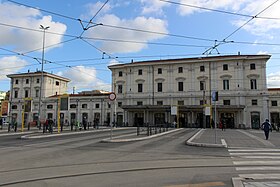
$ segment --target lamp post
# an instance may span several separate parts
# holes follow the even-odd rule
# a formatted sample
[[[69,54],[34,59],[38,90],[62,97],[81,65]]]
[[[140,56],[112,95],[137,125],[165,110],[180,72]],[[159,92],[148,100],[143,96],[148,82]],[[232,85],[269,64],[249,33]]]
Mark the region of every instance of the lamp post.
[[[44,60],[44,56],[45,40],[45,34],[46,30],[50,28],[49,26],[45,27],[42,25],[40,25],[40,29],[44,30],[43,31],[43,41],[42,56],[41,71],[41,75],[40,88],[39,103],[38,118],[39,129],[41,130],[41,124],[40,120],[41,116],[41,106],[42,94],[43,88],[42,90],[43,82],[43,76]]]

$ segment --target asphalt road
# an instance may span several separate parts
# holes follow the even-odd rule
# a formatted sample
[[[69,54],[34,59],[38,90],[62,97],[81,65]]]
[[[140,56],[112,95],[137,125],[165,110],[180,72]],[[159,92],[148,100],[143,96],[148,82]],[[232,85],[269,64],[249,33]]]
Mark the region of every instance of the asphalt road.
[[[179,131],[155,138],[147,140],[141,141],[117,143],[100,143],[101,140],[110,136],[110,131],[105,131],[83,134],[79,134],[38,139],[20,139],[20,135],[0,136],[0,186],[26,186],[30,187],[45,186],[109,186],[164,186],[168,187],[195,186],[232,186],[231,178],[236,175],[236,171],[230,157],[227,149],[219,148],[208,148],[187,146],[184,142],[195,133],[195,130],[189,129],[184,129]],[[134,132],[135,134],[135,130],[122,130],[114,131],[115,136],[128,134]]]

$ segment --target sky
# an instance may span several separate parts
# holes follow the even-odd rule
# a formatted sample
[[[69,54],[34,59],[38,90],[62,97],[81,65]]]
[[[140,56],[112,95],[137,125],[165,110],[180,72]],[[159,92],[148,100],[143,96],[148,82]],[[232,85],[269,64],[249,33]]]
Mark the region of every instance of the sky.
[[[86,90],[111,90],[111,72],[108,68],[109,65],[120,63],[129,63],[135,61],[196,57],[203,56],[245,54],[270,54],[271,58],[268,62],[266,67],[267,77],[267,84],[269,88],[280,88],[280,36],[280,0],[162,0],[103,0],[97,1],[85,0],[0,0],[0,91],[6,91],[10,90],[10,80],[5,76],[9,74],[41,71],[41,64],[44,53],[44,71],[62,76],[70,79],[68,94],[72,92],[74,87],[76,92]],[[40,29],[41,25],[48,30]]]

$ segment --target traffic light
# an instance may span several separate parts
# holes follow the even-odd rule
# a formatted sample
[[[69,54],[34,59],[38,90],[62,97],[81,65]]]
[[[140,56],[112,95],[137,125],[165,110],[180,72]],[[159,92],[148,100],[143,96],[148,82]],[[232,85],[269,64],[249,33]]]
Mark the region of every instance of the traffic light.
[[[218,101],[218,91],[213,91],[212,94],[212,101]]]

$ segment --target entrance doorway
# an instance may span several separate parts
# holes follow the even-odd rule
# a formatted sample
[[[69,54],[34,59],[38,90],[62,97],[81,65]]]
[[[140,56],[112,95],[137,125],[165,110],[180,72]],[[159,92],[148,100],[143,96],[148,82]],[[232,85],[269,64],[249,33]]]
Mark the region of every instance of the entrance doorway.
[[[278,126],[279,126],[280,123],[279,118],[279,113],[275,112],[271,113],[271,123],[274,129],[275,128]]]
[[[221,113],[221,122],[225,124],[226,126],[226,128],[233,128],[235,127],[234,120],[234,113]]]
[[[134,126],[144,126],[144,114],[142,113],[135,113],[134,120]]]
[[[251,123],[252,129],[259,129],[260,127],[260,113],[258,112],[252,112],[251,115]]]

